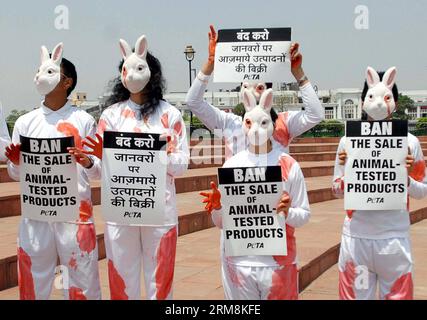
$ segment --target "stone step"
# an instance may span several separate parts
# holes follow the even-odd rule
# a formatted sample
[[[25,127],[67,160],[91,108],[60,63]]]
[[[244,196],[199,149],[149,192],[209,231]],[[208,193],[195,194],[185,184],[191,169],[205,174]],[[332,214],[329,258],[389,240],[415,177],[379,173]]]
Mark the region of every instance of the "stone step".
[[[174,282],[174,298],[185,300],[212,300],[224,298],[221,280],[219,252],[219,240],[220,232],[216,227],[178,237],[176,264]],[[311,205],[312,216],[308,224],[296,230],[297,248],[299,264],[299,279],[301,298],[306,299],[304,290],[310,288],[310,284],[315,285],[315,280],[322,276],[329,269],[337,263],[342,224],[345,215],[342,200],[332,200]],[[425,201],[413,201],[411,217],[413,224],[427,218],[427,210]],[[103,299],[109,299],[107,268],[107,260],[102,260],[99,264]],[[0,292],[0,299],[17,299],[19,295],[17,286]],[[415,256],[425,255],[426,241],[413,242]],[[51,299],[62,299],[62,293],[55,289]],[[413,230],[426,238],[426,229],[416,229],[412,226]],[[423,276],[423,283],[426,283],[427,277]],[[337,281],[333,285],[336,291]],[[423,268],[424,264],[420,263],[419,267]],[[14,273],[11,266],[9,272]],[[332,287],[332,282],[327,284]],[[146,295],[142,294],[142,299]]]

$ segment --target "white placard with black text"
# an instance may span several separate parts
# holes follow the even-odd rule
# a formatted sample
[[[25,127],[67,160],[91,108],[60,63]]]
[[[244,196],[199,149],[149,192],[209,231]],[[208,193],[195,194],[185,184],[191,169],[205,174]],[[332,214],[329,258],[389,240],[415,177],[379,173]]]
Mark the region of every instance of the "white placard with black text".
[[[218,31],[218,38],[215,55],[214,82],[241,82],[248,81],[271,82],[287,82],[291,80],[289,71],[290,67],[289,50],[291,43],[291,28],[261,28],[257,29],[224,29]]]
[[[263,255],[275,255],[282,256],[287,254],[285,216],[276,214],[276,206],[283,192],[283,186],[281,170],[280,166],[272,166],[268,167],[232,168],[218,168],[219,189],[221,194],[223,229],[226,256]]]
[[[77,168],[75,157],[68,153],[67,147],[74,147],[74,137],[49,138],[43,139],[20,136],[21,147],[20,164],[21,210],[23,217],[35,220],[50,222],[70,222],[79,220],[79,210],[80,202],[78,191]]]
[[[391,121],[347,121],[345,147],[347,154],[344,183],[344,204],[346,210],[392,210],[407,209],[407,179],[406,158],[408,154],[408,122],[401,120]]]
[[[166,166],[166,153],[165,149],[166,141],[160,138],[160,134],[119,132],[105,131],[104,136],[104,142],[102,168],[102,213],[106,221],[113,222],[123,225],[156,226],[165,224]]]

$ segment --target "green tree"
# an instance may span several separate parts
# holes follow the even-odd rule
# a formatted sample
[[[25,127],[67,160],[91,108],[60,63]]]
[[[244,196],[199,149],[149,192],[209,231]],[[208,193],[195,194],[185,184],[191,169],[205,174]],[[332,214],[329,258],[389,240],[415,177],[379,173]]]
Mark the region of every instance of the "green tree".
[[[404,120],[408,119],[408,115],[406,114],[405,110],[409,110],[415,108],[415,105],[413,100],[409,97],[405,95],[399,94],[399,96],[397,104],[397,108],[393,115],[394,120],[395,119],[400,119]]]
[[[6,121],[9,131],[10,135],[12,135],[13,130],[16,120],[21,116],[27,113],[29,111],[23,110],[19,111],[15,109],[13,109],[10,113],[6,119]]]
[[[243,116],[245,112],[245,109],[243,103],[240,103],[236,105],[233,110],[233,113],[239,116]]]
[[[426,135],[427,133],[427,118],[425,117],[423,118],[418,118],[417,121],[416,126],[416,130],[412,133],[418,136],[421,135]]]

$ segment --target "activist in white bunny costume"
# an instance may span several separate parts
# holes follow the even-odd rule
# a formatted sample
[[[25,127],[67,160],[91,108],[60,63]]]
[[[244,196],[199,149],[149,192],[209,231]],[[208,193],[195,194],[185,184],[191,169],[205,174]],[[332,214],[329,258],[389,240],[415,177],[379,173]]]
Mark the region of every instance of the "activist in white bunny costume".
[[[70,152],[76,156],[78,175],[78,188],[80,200],[80,218],[76,221],[65,223],[49,223],[23,218],[20,223],[18,245],[18,279],[21,299],[48,299],[52,290],[58,258],[61,265],[65,295],[66,299],[101,299],[98,270],[98,252],[95,228],[93,223],[92,212],[91,190],[89,180],[97,174],[97,169],[93,167],[93,160],[87,157],[81,158],[78,153]],[[22,116],[17,120],[14,128],[11,146],[7,148],[8,164],[8,171],[11,178],[19,182],[20,177],[19,156],[20,135],[35,138],[51,138],[69,136],[73,136],[76,147],[81,147],[82,137],[94,136],[96,131],[96,122],[91,116],[81,109],[71,106],[67,98],[76,85],[77,75],[73,64],[67,60],[62,58],[63,48],[62,42],[56,46],[50,58],[47,48],[42,46],[41,66],[34,80],[38,90],[45,98],[40,107]]]
[[[164,225],[152,226],[128,226],[120,225],[107,221],[105,228],[105,241],[107,253],[110,290],[112,299],[130,299],[135,300],[141,298],[140,286],[141,260],[144,268],[144,279],[147,299],[171,299],[177,238],[178,234],[177,226],[178,222],[174,178],[183,174],[187,169],[189,158],[185,126],[179,111],[162,99],[163,80],[159,61],[149,53],[145,36],[141,36],[136,42],[134,54],[131,48],[124,40],[120,40],[120,47],[124,60],[121,70],[121,79],[116,79],[112,97],[106,105],[112,105],[103,112],[98,125],[98,141],[91,140],[86,143],[98,157],[102,158],[102,136],[105,131],[140,132],[146,132],[164,134],[169,137],[168,147],[167,180],[165,193],[166,201],[166,221]]]
[[[242,118],[232,113],[228,113],[218,109],[204,100],[204,95],[211,75],[214,69],[214,64],[215,50],[217,38],[214,28],[211,25],[211,30],[209,34],[209,57],[194,81],[186,96],[186,104],[190,109],[204,124],[209,130],[220,130],[219,134],[225,139],[225,155],[226,159],[246,148],[245,136],[242,131]],[[299,83],[302,101],[305,109],[304,111],[290,111],[278,114],[277,120],[273,119],[275,126],[274,134],[272,139],[273,143],[278,143],[284,146],[287,153],[289,153],[289,145],[293,139],[312,128],[324,119],[324,110],[311,84],[308,80],[299,81],[304,78],[304,72],[302,68],[302,56],[298,51],[299,45],[296,43],[291,46],[291,70],[296,79]],[[266,90],[267,86],[265,83],[255,83],[243,82],[242,89],[248,89],[259,100],[260,95]]]
[[[339,261],[339,293],[340,299],[375,299],[377,284],[379,285],[379,299],[413,299],[413,288],[412,275],[413,265],[409,233],[410,222],[409,213],[409,198],[407,210],[368,211],[364,210],[348,211],[344,222]],[[396,107],[398,93],[395,84],[396,68],[390,68],[383,75],[381,81],[380,74],[368,66],[366,74],[367,81],[362,96],[363,104],[362,108],[367,113],[369,121],[390,119]],[[418,139],[410,133],[408,139],[410,154],[407,159],[407,167],[411,166],[409,173],[408,186],[408,193],[410,197],[419,199],[427,195],[427,185],[424,156]],[[345,136],[340,141],[336,157],[333,184],[333,191],[337,197],[342,197],[344,192],[344,166],[346,157],[345,146]]]
[[[273,133],[273,123],[269,113],[273,102],[272,90],[268,89],[261,96],[259,105],[256,105],[255,97],[248,89],[243,92],[246,108],[243,129],[249,141],[249,147],[245,150],[240,152],[226,161],[223,167],[240,167],[273,166],[280,165],[283,179],[283,196],[277,208],[279,219],[286,215],[286,222],[287,256],[249,256],[229,257],[225,256],[225,249],[223,241],[223,232],[221,232],[221,248],[223,284],[226,298],[232,300],[261,299],[280,300],[284,299],[289,300],[298,299],[298,279],[296,249],[296,241],[293,228],[300,227],[309,221],[310,211],[304,177],[298,163],[279,146],[273,147],[271,140]],[[222,229],[222,212],[219,192],[214,183],[212,183],[213,193],[200,193],[207,198],[202,202],[207,203],[208,210],[212,212],[212,218],[216,226]]]

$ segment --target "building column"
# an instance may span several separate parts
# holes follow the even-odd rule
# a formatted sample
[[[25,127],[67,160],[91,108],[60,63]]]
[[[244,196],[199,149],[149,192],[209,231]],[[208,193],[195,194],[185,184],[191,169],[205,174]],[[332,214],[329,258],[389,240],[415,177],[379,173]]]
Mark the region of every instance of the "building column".
[[[342,106],[339,104],[338,103],[337,110],[337,120],[342,120]]]

